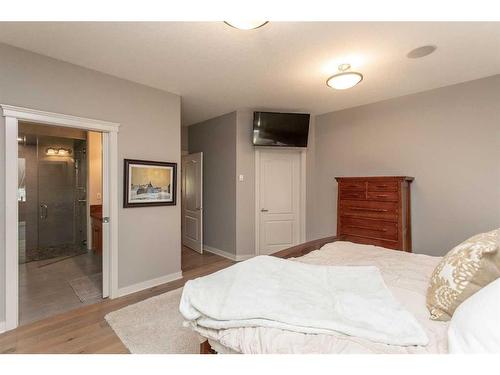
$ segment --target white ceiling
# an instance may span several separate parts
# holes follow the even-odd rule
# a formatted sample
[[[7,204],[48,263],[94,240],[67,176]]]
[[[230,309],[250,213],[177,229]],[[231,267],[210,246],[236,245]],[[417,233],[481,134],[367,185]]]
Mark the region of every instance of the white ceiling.
[[[271,22],[258,30],[243,31],[229,27],[221,22],[104,23],[0,23],[0,41],[15,46],[181,95],[182,99],[182,123],[188,125],[238,109],[253,108],[276,110],[305,111],[318,114],[369,103],[488,76],[500,73],[500,23],[462,23],[286,22]],[[340,63],[349,63],[365,76],[361,84],[347,91],[333,91],[324,83]],[[408,59],[406,55],[411,49],[428,44],[438,45],[435,54],[416,60]]]

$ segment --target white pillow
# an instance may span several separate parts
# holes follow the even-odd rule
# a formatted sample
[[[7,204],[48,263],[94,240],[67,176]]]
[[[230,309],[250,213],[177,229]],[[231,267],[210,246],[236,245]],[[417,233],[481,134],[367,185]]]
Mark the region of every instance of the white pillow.
[[[500,353],[500,277],[474,294],[463,302],[456,310],[451,319],[448,334],[449,353]]]

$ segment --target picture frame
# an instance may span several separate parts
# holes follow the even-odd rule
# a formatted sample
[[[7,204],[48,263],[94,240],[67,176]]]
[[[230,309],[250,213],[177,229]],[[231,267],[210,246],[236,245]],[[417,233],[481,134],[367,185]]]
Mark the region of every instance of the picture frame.
[[[124,159],[124,195],[123,208],[159,206],[171,206],[176,205],[177,183],[177,163],[129,159]]]

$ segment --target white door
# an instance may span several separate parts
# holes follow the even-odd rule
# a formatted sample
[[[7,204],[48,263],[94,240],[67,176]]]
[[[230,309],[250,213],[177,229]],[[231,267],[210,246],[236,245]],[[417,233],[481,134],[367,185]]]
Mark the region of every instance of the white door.
[[[200,253],[203,253],[203,210],[202,205],[203,163],[203,156],[201,152],[183,156],[182,159],[182,241],[182,244]]]
[[[300,243],[300,205],[301,171],[301,153],[293,150],[268,150],[260,151],[259,170],[259,195],[258,199],[259,231],[259,254],[267,255]]]

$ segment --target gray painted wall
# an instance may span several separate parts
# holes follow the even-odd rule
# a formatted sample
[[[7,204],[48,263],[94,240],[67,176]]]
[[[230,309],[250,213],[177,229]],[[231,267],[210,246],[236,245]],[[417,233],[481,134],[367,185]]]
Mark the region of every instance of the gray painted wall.
[[[476,233],[500,227],[500,74],[491,77],[350,109],[317,116],[315,126],[315,168],[309,184],[314,190],[308,201],[311,221],[308,226],[308,239],[316,238],[334,234],[336,226],[336,208],[337,186],[334,176],[399,175],[408,175],[416,177],[412,187],[412,215],[414,252],[443,256],[451,247]]]
[[[181,151],[184,152],[188,152],[189,147],[188,146],[188,127],[186,126],[181,126]]]
[[[236,179],[236,195],[237,199],[236,206],[236,233],[237,255],[250,255],[255,254],[255,150],[252,143],[253,131],[253,111],[249,110],[237,110],[237,127],[236,148],[237,152]],[[239,181],[239,175],[243,175],[244,181]]]
[[[203,217],[204,245],[212,247],[236,255],[236,127],[236,112],[232,112],[188,127],[189,137],[189,153],[203,152]]]
[[[0,102],[13,105],[122,123],[118,137],[119,166],[118,177],[120,206],[122,201],[123,159],[128,158],[167,161],[180,163],[180,97],[175,95],[19,49],[0,44]],[[118,282],[120,288],[170,274],[180,272],[180,204],[170,207],[134,208],[124,209],[120,207],[118,213],[119,227]],[[4,213],[4,130],[0,134],[0,212]],[[4,274],[5,270],[4,249],[0,247],[0,320],[4,319]],[[0,234],[3,239],[4,223],[4,214],[0,214]]]
[[[5,167],[4,169],[5,161],[5,139],[4,141],[5,117],[0,116],[0,138],[0,195],[0,239],[2,239],[0,242],[0,323],[5,320],[5,270],[5,247],[3,239],[5,239],[5,224],[4,220],[5,216]],[[2,95],[2,91],[0,91],[0,96]]]

